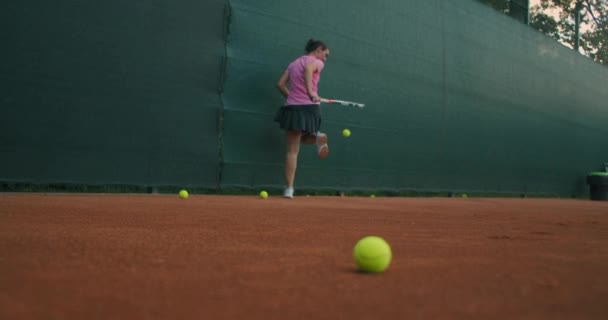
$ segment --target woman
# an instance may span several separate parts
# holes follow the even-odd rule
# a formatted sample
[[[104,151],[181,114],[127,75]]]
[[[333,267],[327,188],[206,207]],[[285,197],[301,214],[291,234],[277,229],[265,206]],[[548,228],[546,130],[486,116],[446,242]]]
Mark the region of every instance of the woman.
[[[327,135],[320,132],[321,121],[320,108],[320,98],[318,94],[318,82],[326,60],[329,55],[329,48],[321,41],[310,39],[305,48],[306,54],[292,62],[281,76],[277,84],[279,91],[287,98],[285,104],[278,112],[275,119],[287,133],[287,152],[285,166],[285,172],[286,188],[284,192],[284,197],[293,198],[294,189],[293,188],[300,143],[311,144],[317,144],[318,157],[322,159],[326,158],[329,152]]]

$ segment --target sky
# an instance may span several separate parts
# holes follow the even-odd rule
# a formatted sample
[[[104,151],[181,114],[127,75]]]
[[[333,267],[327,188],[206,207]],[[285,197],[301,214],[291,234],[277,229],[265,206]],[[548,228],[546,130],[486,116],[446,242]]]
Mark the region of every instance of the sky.
[[[529,3],[529,7],[530,9],[535,6],[538,5],[540,5],[541,1],[542,0],[530,0]],[[554,14],[553,15],[557,16],[557,12],[554,10],[549,10],[551,11],[549,12],[554,11]]]

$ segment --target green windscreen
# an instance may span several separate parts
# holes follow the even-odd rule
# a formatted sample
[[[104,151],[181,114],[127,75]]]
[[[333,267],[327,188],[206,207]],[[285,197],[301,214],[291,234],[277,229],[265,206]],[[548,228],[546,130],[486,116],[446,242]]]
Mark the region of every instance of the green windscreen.
[[[295,188],[426,190],[578,194],[585,193],[584,175],[608,159],[605,137],[608,133],[607,90],[608,70],[522,24],[475,1],[309,1],[235,1],[231,3],[231,22],[228,40],[228,65],[225,97],[223,186],[283,186],[284,134],[272,120],[275,112],[284,102],[274,85],[287,65],[302,54],[304,45],[309,38],[321,39],[329,45],[331,52],[319,84],[321,96],[367,103],[365,109],[323,105],[323,131],[330,135],[330,156],[324,161],[317,160],[315,147],[302,146]],[[345,127],[353,132],[348,140],[339,135]]]
[[[285,134],[272,119],[284,100],[274,86],[289,63],[303,54],[308,38],[322,39],[332,50],[319,84],[321,97],[366,103],[365,108],[322,105],[322,130],[329,135],[330,154],[326,160],[318,161],[315,146],[301,146],[295,189],[469,192],[580,195],[587,193],[585,176],[608,162],[608,69],[524,25],[527,9],[516,20],[474,0],[377,1],[347,0],[238,0],[61,1],[57,3],[37,0],[28,2],[8,1],[0,11],[3,47],[0,53],[0,182],[106,184],[219,188],[281,188],[284,184]],[[348,139],[340,135],[345,127],[353,133]]]
[[[7,1],[0,11],[3,28],[3,48],[0,52],[0,85],[2,89],[0,116],[0,178],[4,181],[43,183],[58,183],[217,186],[218,152],[217,128],[220,99],[218,92],[224,46],[224,1],[157,0],[137,1]]]

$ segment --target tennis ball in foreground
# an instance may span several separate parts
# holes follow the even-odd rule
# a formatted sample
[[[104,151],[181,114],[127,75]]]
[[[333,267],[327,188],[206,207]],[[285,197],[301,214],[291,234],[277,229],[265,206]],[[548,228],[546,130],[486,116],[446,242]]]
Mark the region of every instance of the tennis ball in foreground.
[[[342,135],[345,137],[349,137],[351,134],[351,133],[349,129],[345,129],[342,131]]]
[[[374,198],[376,197],[375,194],[373,194],[369,197]]]
[[[259,198],[266,199],[268,198],[268,193],[265,191],[261,191],[259,195],[261,197]]]
[[[181,190],[179,193],[179,197],[182,199],[187,199],[189,195],[187,191],[185,190]]]
[[[382,238],[375,236],[367,236],[358,241],[354,248],[354,256],[357,267],[362,271],[372,273],[384,272],[388,267],[392,258],[392,253],[389,244]]]

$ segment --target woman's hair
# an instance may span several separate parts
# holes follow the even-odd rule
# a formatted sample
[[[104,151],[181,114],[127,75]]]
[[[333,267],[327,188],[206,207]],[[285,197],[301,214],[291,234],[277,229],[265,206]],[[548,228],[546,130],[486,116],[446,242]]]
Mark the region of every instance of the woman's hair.
[[[310,53],[314,51],[318,48],[320,47],[324,50],[328,49],[327,48],[326,44],[323,42],[319,40],[309,39],[304,50],[308,53]]]

